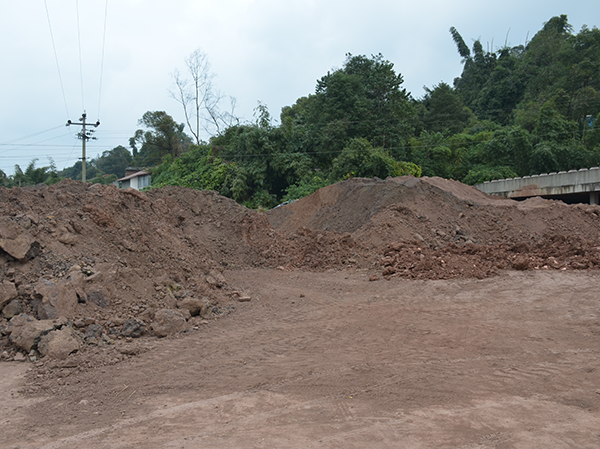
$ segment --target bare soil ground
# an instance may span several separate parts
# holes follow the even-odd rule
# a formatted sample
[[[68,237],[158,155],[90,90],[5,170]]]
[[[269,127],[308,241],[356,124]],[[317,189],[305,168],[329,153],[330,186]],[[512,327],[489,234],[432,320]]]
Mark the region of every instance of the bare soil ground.
[[[454,448],[600,448],[600,302],[597,291],[600,279],[600,207],[533,199],[520,203],[492,198],[452,180],[404,178],[381,180],[354,179],[321,190],[307,198],[263,214],[250,211],[216,194],[171,188],[141,193],[71,182],[35,189],[0,189],[0,299],[6,306],[0,319],[0,448],[239,448],[361,447]],[[61,329],[78,344],[73,352],[44,355],[41,337],[26,351],[13,323],[27,315],[35,324],[62,317]],[[186,316],[184,327],[164,335],[155,324],[162,311],[181,312],[196,299],[205,306]],[[140,335],[126,333],[128,319],[140,324]],[[23,310],[12,319],[16,304]]]
[[[334,448],[460,448],[600,448],[600,312],[597,273],[511,272],[483,280],[416,281],[397,279],[386,282],[368,282],[367,272],[352,270],[329,273],[284,272],[279,270],[257,269],[227,272],[230,283],[254,291],[254,301],[240,304],[236,312],[176,338],[144,341],[146,352],[113,365],[83,370],[66,361],[51,372],[29,371],[25,380],[6,385],[6,380],[24,365],[2,363],[3,398],[0,420],[5,448],[199,448],[298,448],[311,447]],[[28,393],[29,386],[45,385],[44,393]]]

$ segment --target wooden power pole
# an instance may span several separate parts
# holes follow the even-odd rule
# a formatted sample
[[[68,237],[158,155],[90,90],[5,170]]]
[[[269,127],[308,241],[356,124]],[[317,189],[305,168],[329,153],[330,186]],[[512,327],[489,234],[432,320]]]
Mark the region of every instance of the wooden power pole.
[[[80,119],[80,122],[73,122],[69,119],[66,126],[75,125],[81,125],[82,129],[78,136],[82,141],[82,181],[86,183],[86,141],[90,139],[96,139],[92,136],[93,130],[86,130],[86,125],[91,126],[95,128],[99,126],[100,122],[98,121],[94,124],[90,124],[86,122],[86,115],[85,110]]]

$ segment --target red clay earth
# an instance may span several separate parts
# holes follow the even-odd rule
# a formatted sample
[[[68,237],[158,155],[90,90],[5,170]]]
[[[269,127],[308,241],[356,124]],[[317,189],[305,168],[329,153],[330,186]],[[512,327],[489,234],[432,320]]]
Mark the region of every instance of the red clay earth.
[[[490,197],[457,181],[404,177],[392,179],[353,179],[329,186],[302,200],[259,214],[215,193],[169,188],[140,192],[68,181],[49,187],[0,190],[0,307],[0,342],[1,448],[258,447],[511,447],[600,447],[600,305],[597,294],[600,257],[600,207],[534,199],[518,202]]]

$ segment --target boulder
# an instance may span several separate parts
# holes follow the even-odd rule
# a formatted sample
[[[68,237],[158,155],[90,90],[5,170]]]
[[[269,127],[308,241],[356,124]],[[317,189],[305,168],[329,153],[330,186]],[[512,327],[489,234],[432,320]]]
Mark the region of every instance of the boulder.
[[[39,353],[43,356],[48,356],[49,358],[61,360],[67,359],[68,355],[79,350],[81,346],[77,338],[74,337],[72,329],[68,327],[64,327],[59,330],[54,330],[41,337],[37,347]]]
[[[78,297],[76,292],[72,285],[67,281],[63,281],[53,282],[42,278],[34,287],[34,298],[38,299],[37,304],[37,312],[38,318],[44,320],[49,319],[53,319],[60,316],[70,316],[75,312],[78,302]]]
[[[18,297],[18,293],[15,284],[6,280],[4,280],[0,285],[0,309],[2,309],[10,302]]]
[[[32,258],[39,254],[40,245],[26,230],[9,217],[3,216],[5,217],[0,217],[0,247],[8,254],[16,259],[21,260]]]
[[[152,329],[155,335],[159,337],[164,337],[168,335],[183,331],[186,327],[186,318],[183,312],[179,310],[167,309],[161,309],[156,311],[154,317],[154,321],[152,324]]]
[[[16,346],[28,352],[37,345],[41,337],[49,332],[66,324],[66,320],[36,320],[35,318],[25,314],[14,316],[10,321],[7,330],[10,334],[10,341]]]

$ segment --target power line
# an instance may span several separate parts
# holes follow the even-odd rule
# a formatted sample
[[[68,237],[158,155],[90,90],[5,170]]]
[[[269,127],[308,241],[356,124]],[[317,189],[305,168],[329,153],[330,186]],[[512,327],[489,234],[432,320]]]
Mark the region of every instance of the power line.
[[[102,86],[103,76],[104,56],[105,48],[106,32],[107,16],[108,4],[108,0],[106,0],[105,5],[104,31],[103,32],[102,54],[101,58],[100,81],[99,93],[98,104],[98,113],[97,117],[100,118],[100,108],[101,102]]]
[[[80,24],[79,15],[78,0],[76,0],[77,23],[78,42],[79,52],[80,77],[81,86],[82,108],[85,111],[84,98],[83,75],[82,63],[81,46]]]
[[[67,166],[67,164],[71,159],[72,161],[72,155],[75,150],[76,145],[74,143],[73,146],[72,145],[71,150],[67,159],[64,160],[64,163],[63,170],[65,170]]]
[[[7,145],[12,144],[20,140],[24,140],[31,137],[34,137],[41,134],[64,127],[61,125],[56,127],[55,127],[44,130],[34,133],[21,137],[10,140],[9,141],[1,142],[0,145]]]
[[[0,151],[0,153],[4,153],[8,151],[20,149],[27,147],[38,147],[45,146],[43,147],[59,146],[65,146],[63,145],[39,145],[40,143],[45,142],[63,137],[70,135],[70,133],[66,133],[68,134],[64,134],[43,140],[35,143],[29,144],[21,144],[14,146],[12,145],[14,144],[0,144],[0,146],[11,146],[11,148],[4,150]]]
[[[58,60],[55,43],[54,40],[49,13],[46,0],[43,1],[45,6],[48,23],[54,54],[60,83],[62,94],[67,115],[67,117],[70,115],[68,109],[62,78]]]

